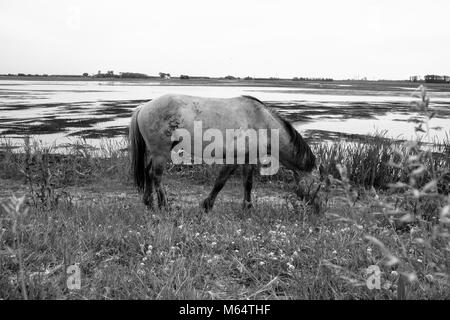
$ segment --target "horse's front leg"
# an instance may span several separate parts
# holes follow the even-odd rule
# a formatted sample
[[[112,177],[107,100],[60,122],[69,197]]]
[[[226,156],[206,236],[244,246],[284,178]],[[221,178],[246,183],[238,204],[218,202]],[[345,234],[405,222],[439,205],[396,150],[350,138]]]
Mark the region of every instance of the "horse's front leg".
[[[213,206],[218,193],[219,193],[224,186],[226,182],[236,169],[238,165],[224,165],[216,179],[214,186],[212,190],[206,199],[202,202],[202,206],[205,211],[207,212],[211,210]]]
[[[242,173],[243,178],[244,192],[244,197],[242,206],[244,210],[249,209],[253,207],[251,200],[251,193],[253,182],[253,174],[255,169],[255,165],[244,165],[243,168],[243,175]]]

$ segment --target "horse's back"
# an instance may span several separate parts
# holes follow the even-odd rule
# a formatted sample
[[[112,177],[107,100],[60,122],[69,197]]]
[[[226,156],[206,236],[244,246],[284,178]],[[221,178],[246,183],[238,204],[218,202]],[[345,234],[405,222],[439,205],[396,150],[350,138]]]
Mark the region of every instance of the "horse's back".
[[[274,119],[270,117],[270,112],[256,101],[245,97],[225,98],[217,98],[199,97],[186,95],[166,94],[151,101],[145,104],[141,108],[139,118],[139,125],[159,130],[163,127],[167,127],[171,125],[190,130],[193,125],[194,121],[201,121],[203,128],[227,129],[250,128],[256,129],[271,127],[266,123]]]
[[[196,136],[194,128],[200,125],[203,131],[210,129],[220,130],[225,138],[227,129],[266,129],[281,128],[280,123],[275,119],[271,113],[262,103],[255,99],[246,97],[224,98],[212,98],[173,94],[166,94],[142,105],[138,115],[138,125],[146,144],[154,150],[160,150],[169,153],[172,145],[172,134],[177,129],[186,129],[192,136]]]

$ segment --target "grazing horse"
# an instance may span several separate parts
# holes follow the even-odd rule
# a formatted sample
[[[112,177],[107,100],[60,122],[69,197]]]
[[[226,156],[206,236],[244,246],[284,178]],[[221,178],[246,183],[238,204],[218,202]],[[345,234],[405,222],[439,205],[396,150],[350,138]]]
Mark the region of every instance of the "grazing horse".
[[[274,155],[283,166],[294,171],[294,176],[298,177],[300,172],[311,172],[315,166],[315,157],[308,145],[290,123],[268,108],[264,103],[253,97],[246,96],[224,99],[198,97],[183,95],[166,94],[138,107],[132,115],[129,133],[131,162],[135,184],[139,191],[143,193],[143,203],[151,208],[153,200],[152,191],[155,186],[159,208],[167,206],[167,201],[164,189],[162,185],[162,177],[165,167],[176,147],[183,139],[174,139],[174,131],[182,129],[195,135],[195,123],[200,121],[205,129],[214,129],[225,134],[228,129],[278,130],[278,154]],[[217,195],[239,165],[235,163],[225,163],[221,170],[209,195],[202,203],[204,210],[209,211],[213,206]],[[243,169],[244,197],[243,207],[251,207],[251,200],[252,178],[256,165],[248,161],[248,152],[246,151],[246,162],[242,163]],[[227,143],[224,148],[232,148]],[[269,149],[269,142],[264,142]],[[232,146],[237,152],[235,145]]]

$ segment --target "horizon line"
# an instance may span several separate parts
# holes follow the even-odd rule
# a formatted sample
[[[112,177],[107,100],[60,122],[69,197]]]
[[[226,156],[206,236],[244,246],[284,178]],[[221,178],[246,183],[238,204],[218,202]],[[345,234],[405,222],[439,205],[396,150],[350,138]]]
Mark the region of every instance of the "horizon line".
[[[254,80],[273,80],[308,81],[401,81],[418,82],[425,81],[428,76],[441,77],[444,82],[450,82],[450,77],[446,75],[431,74],[427,74],[423,76],[419,75],[412,75],[407,78],[378,78],[362,76],[356,77],[339,78],[327,77],[309,77],[305,76],[283,77],[270,76],[266,77],[238,76],[229,75],[223,76],[193,75],[181,74],[176,76],[172,76],[171,73],[166,73],[160,72],[159,75],[149,75],[145,73],[137,72],[126,72],[113,73],[92,73],[70,74],[22,73],[24,72],[14,73],[0,73],[0,77],[18,77],[22,78],[31,77],[39,77],[43,78],[58,77],[89,78],[100,79],[141,79],[156,78],[162,80],[178,79],[181,80],[209,80],[245,80],[249,81]],[[122,77],[122,74],[129,74],[129,76]]]

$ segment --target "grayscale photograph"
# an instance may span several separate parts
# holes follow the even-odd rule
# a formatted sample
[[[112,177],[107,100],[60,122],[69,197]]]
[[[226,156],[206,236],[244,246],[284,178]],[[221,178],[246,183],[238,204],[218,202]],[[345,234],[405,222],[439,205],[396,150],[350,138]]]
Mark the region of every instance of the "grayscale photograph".
[[[145,300],[150,303],[171,299],[170,312],[177,317],[275,316],[294,300],[450,300],[450,1],[275,0],[147,0],[0,0],[0,300]]]

